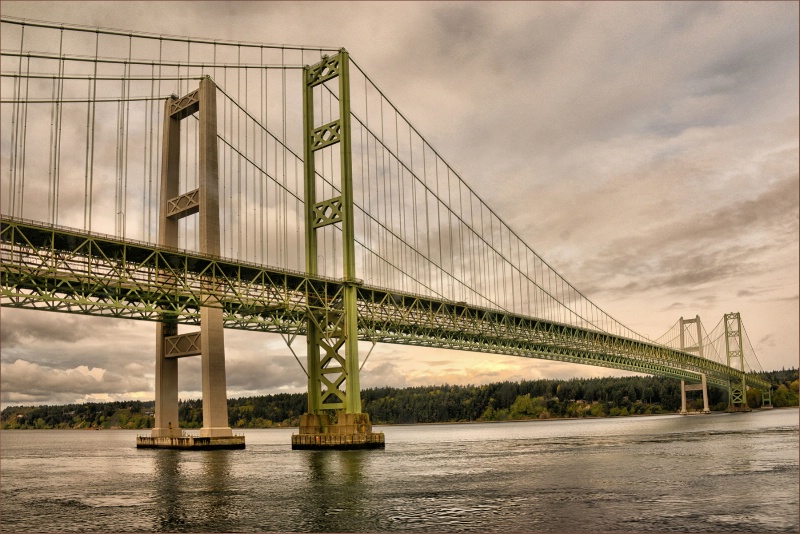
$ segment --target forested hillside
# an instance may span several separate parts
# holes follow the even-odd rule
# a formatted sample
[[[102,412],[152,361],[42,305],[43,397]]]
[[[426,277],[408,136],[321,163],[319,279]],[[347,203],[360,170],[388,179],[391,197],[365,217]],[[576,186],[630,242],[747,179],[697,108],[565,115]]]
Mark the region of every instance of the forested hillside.
[[[644,414],[674,413],[680,409],[680,381],[657,377],[610,378],[505,382],[477,386],[433,386],[402,388],[387,387],[362,390],[362,407],[375,424],[389,424],[511,420],[515,419],[622,416]],[[117,428],[144,429],[153,427],[154,401],[119,401],[113,402],[30,407],[12,406],[0,411],[0,425],[2,429],[29,428]],[[229,399],[229,425],[240,428],[262,428],[282,426],[297,426],[300,415],[306,411],[307,394],[283,394]],[[775,385],[772,395],[774,407],[798,406],[798,369],[768,372],[764,375]],[[202,404],[200,400],[180,401],[179,414],[182,428],[198,428],[202,426]],[[712,410],[724,410],[727,406],[727,391],[709,387],[709,402]],[[700,392],[690,392],[688,410],[702,410],[702,397]],[[752,389],[748,394],[749,404],[755,408],[761,406],[761,394]]]

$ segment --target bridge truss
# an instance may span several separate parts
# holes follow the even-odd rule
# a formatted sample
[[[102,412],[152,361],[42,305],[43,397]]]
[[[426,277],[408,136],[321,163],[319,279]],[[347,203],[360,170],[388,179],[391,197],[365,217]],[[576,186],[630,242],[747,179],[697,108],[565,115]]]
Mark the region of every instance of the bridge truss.
[[[183,324],[199,324],[200,306],[222,307],[225,328],[278,333],[289,339],[307,334],[306,312],[320,317],[340,311],[346,285],[344,281],[220,258],[191,252],[5,217],[0,220],[0,257],[2,261],[0,302],[3,306],[153,321],[173,320]],[[744,382],[750,387],[769,390],[769,382],[752,373],[744,373],[725,364],[657,344],[575,327],[561,323],[397,291],[357,284],[358,338],[363,341],[412,345],[529,357],[600,366],[676,378],[697,384],[705,372],[710,385],[727,389],[731,381]]]

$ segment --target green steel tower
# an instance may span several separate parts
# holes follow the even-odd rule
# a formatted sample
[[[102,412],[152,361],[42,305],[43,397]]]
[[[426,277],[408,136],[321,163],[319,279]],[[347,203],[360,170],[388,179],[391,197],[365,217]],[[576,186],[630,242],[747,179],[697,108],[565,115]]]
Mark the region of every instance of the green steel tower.
[[[361,282],[356,278],[350,110],[349,54],[342,48],[336,56],[323,56],[322,61],[312,66],[304,67],[303,119],[304,127],[304,168],[306,271],[310,275],[318,275],[318,230],[328,225],[341,224],[344,283],[340,292],[332,295],[319,296],[308,305],[307,320],[308,413],[302,416],[299,431],[292,439],[292,448],[379,448],[385,446],[383,433],[373,433],[368,414],[361,412],[359,375],[357,315],[357,285]],[[335,144],[339,144],[341,195],[317,201],[315,153],[324,149],[332,150]],[[339,118],[321,126],[314,127],[314,88],[338,77]],[[331,423],[330,412],[336,412],[336,421]]]
[[[744,352],[742,340],[742,331],[740,315],[737,311],[737,313],[724,314],[727,363],[728,366],[737,368],[741,370],[742,374],[741,380],[733,379],[729,380],[729,404],[728,411],[749,411],[750,408],[747,402],[744,357]]]

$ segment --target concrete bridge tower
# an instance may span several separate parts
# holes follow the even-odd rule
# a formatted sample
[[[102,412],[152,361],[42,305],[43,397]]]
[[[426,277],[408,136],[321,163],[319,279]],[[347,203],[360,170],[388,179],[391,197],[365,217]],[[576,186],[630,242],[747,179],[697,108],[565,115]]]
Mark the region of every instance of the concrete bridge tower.
[[[150,438],[137,438],[137,447],[178,448],[245,448],[244,436],[234,436],[228,422],[223,321],[223,309],[218,306],[200,306],[200,331],[178,335],[177,320],[165,314],[157,326],[156,341],[156,368],[155,425]],[[165,103],[160,206],[159,245],[171,247],[178,247],[178,220],[199,213],[199,253],[218,256],[220,251],[219,190],[216,101],[216,87],[210,77],[201,79],[198,89],[180,98],[173,96]],[[178,358],[201,355],[202,377],[203,423],[199,438],[182,435],[178,420]],[[180,121],[195,113],[199,115],[198,149],[199,155],[198,188],[179,195],[180,143]],[[202,288],[202,302],[212,304],[216,301],[215,288],[207,286]],[[171,281],[166,274],[160,283],[168,285]]]
[[[702,325],[699,316],[694,317],[696,318],[685,320],[682,316],[680,319],[680,347],[682,351],[696,353],[699,357],[703,357],[703,344]],[[681,414],[688,414],[686,406],[687,402],[686,392],[701,390],[703,397],[703,414],[710,414],[708,396],[706,373],[701,373],[701,383],[686,385],[685,381],[681,379],[681,394],[682,398],[681,409]],[[691,334],[687,335],[686,325],[692,325],[696,325],[696,336]],[[695,344],[687,343],[687,337],[695,340]]]

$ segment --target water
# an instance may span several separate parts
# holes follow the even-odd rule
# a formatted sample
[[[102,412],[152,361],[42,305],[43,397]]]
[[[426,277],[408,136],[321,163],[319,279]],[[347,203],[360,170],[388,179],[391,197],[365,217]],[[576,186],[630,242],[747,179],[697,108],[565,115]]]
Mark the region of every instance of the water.
[[[798,532],[798,410],[786,409],[751,413],[685,417],[671,416],[507,423],[383,427],[388,445],[384,451],[292,451],[289,446],[292,429],[246,430],[247,449],[243,451],[186,451],[136,450],[135,431],[4,431],[0,436],[0,531],[165,531],[220,532],[284,531],[369,532],[649,531]]]

